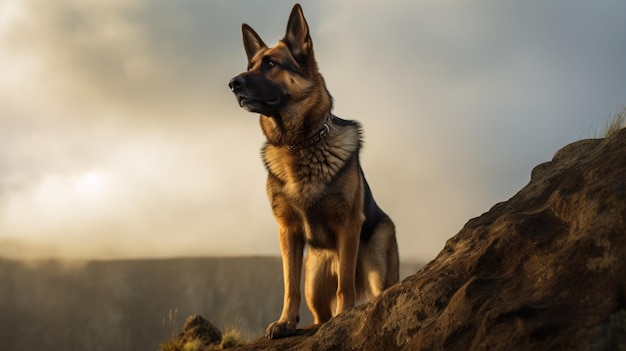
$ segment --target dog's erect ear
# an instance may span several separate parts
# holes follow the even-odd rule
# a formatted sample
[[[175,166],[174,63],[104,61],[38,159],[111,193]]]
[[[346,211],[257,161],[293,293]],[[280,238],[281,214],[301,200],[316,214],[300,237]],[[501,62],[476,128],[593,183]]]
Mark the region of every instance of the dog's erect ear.
[[[242,31],[244,47],[247,55],[248,61],[250,62],[257,52],[262,49],[267,47],[266,45],[260,37],[251,27],[244,23],[242,26]]]
[[[296,59],[298,59],[305,55],[308,55],[312,50],[312,42],[309,33],[309,29],[300,4],[295,4],[290,15],[285,36],[283,39]]]

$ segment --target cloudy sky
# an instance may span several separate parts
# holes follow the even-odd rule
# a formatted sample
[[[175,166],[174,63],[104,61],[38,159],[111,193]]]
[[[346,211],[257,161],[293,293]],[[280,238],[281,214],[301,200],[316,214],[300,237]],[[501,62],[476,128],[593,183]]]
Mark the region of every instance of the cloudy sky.
[[[207,255],[278,255],[277,228],[265,195],[265,172],[258,153],[263,141],[257,117],[240,109],[227,87],[227,81],[246,67],[239,26],[246,21],[270,44],[283,36],[292,1],[117,0],[0,0],[0,255],[19,257],[53,256],[91,258],[165,257]],[[616,1],[355,1],[303,1],[320,67],[335,101],[335,114],[364,124],[366,145],[361,161],[377,201],[395,220],[402,258],[431,260],[465,222],[512,196],[528,182],[532,167],[551,158],[556,149],[576,140],[601,135],[609,116],[626,104],[626,20],[626,2]]]

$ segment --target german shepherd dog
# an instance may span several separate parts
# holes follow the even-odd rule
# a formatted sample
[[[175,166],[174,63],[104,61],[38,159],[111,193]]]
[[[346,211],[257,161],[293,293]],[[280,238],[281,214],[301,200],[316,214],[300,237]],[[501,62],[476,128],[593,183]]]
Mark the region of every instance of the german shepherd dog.
[[[301,298],[300,285],[304,248],[308,247],[305,262],[305,298],[316,324],[326,322],[333,316],[353,308],[356,301],[376,296],[399,280],[399,259],[394,224],[375,202],[359,162],[359,153],[361,146],[361,127],[359,122],[341,119],[331,113],[332,99],[318,70],[308,26],[300,6],[296,4],[292,9],[284,38],[274,47],[268,47],[254,30],[246,24],[242,25],[243,42],[248,61],[247,71],[230,80],[229,85],[240,106],[250,112],[260,113],[260,124],[267,141],[262,149],[263,161],[268,172],[267,191],[274,215],[279,225],[279,239],[283,265],[284,285],[284,305],[279,319],[267,327],[266,336],[271,339],[293,335],[296,329]]]

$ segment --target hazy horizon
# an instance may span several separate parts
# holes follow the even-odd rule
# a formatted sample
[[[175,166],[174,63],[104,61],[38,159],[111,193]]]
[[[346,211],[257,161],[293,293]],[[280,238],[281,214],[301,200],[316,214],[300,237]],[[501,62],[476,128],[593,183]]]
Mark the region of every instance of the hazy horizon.
[[[293,2],[276,0],[223,2],[123,0],[101,1],[62,0],[46,2],[32,0],[0,0],[0,257],[125,258],[231,256],[279,256],[276,226],[265,193],[265,171],[258,152],[264,140],[255,115],[241,110],[227,87],[228,80],[245,69],[246,61],[240,35],[241,22],[249,23],[270,46],[282,37]],[[334,113],[342,118],[359,120],[364,126],[363,168],[376,200],[395,222],[402,260],[430,261],[469,219],[486,212],[492,205],[510,198],[528,182],[533,166],[549,160],[560,147],[582,138],[599,136],[609,116],[626,104],[626,71],[622,62],[626,52],[626,3],[611,1],[474,1],[394,1],[384,2],[300,1],[309,24],[318,62],[335,102]]]

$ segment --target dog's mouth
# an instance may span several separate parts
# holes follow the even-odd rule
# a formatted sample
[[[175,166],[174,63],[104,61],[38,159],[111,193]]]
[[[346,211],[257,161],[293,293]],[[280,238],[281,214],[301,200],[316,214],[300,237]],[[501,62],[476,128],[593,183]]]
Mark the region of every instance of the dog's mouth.
[[[281,98],[275,98],[264,100],[255,99],[245,95],[240,94],[237,96],[240,107],[244,108],[249,107],[259,106],[274,107],[278,107],[281,102]]]
[[[272,99],[264,101],[265,104],[271,107],[278,107],[276,106],[280,105],[280,100],[279,98],[276,98]]]

